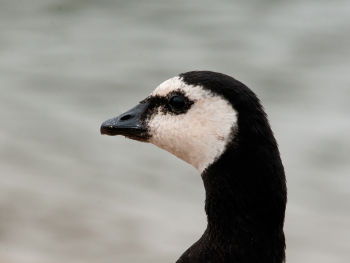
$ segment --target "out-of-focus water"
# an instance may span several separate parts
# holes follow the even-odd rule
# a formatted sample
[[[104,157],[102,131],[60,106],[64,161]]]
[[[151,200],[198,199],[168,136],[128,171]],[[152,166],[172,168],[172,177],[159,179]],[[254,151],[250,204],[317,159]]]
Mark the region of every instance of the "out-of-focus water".
[[[0,0],[0,263],[154,262],[174,262],[186,248],[199,238],[205,228],[204,193],[200,177],[194,169],[167,153],[149,144],[142,144],[119,137],[99,136],[100,122],[129,108],[146,96],[162,81],[179,73],[195,69],[209,69],[229,74],[244,82],[261,97],[279,143],[288,178],[289,198],[286,218],[287,262],[350,262],[350,120],[350,50],[350,0],[326,1],[275,1],[269,0],[243,1],[116,1],[50,0],[16,1]]]

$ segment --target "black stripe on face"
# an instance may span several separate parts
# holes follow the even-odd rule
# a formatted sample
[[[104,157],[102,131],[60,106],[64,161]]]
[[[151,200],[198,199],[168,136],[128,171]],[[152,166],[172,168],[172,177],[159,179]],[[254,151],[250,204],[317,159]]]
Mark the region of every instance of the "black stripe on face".
[[[164,96],[154,95],[156,96],[149,96],[140,103],[148,102],[149,106],[144,119],[148,119],[154,112],[160,111],[165,114],[171,114],[175,115],[184,114],[189,110],[194,103],[194,101],[190,100],[183,92],[179,90],[175,90]]]

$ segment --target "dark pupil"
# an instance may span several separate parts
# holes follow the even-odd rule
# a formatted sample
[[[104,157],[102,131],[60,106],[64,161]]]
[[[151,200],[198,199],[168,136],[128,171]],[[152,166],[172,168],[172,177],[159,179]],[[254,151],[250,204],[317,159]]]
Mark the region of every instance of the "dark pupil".
[[[176,110],[178,110],[182,109],[185,105],[185,100],[182,96],[176,95],[172,97],[171,97],[169,102],[172,108]]]

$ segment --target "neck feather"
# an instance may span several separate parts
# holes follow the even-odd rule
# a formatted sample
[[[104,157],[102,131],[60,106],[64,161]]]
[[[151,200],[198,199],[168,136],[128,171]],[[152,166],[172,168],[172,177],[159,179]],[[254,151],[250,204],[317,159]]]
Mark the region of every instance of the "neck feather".
[[[226,150],[220,158],[201,174],[206,192],[206,200],[205,209],[207,214],[208,224],[207,228],[201,239],[185,252],[178,262],[225,262],[248,263],[280,263],[285,261],[285,241],[283,229],[286,201],[286,188],[284,171],[277,146],[271,131],[267,126],[267,134],[260,134],[263,136],[255,136],[255,142],[238,136],[239,140]],[[237,147],[233,146],[237,143]]]

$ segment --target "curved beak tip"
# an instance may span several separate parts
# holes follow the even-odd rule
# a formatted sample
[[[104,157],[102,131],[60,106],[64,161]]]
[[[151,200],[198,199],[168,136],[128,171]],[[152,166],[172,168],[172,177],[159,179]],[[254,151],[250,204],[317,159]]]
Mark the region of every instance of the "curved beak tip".
[[[121,131],[123,128],[122,126],[118,125],[118,123],[111,124],[111,120],[107,120],[106,122],[102,123],[101,128],[100,126],[100,131],[101,135],[107,135],[111,136],[118,135],[122,135]]]
[[[115,123],[116,125],[115,117],[114,119],[110,119],[102,123],[100,127],[100,131],[101,135],[114,135],[113,133],[115,130],[116,126]]]
[[[100,130],[100,134],[102,135],[106,135],[107,133],[107,129],[108,127],[101,125]],[[110,126],[109,128],[111,128]]]

